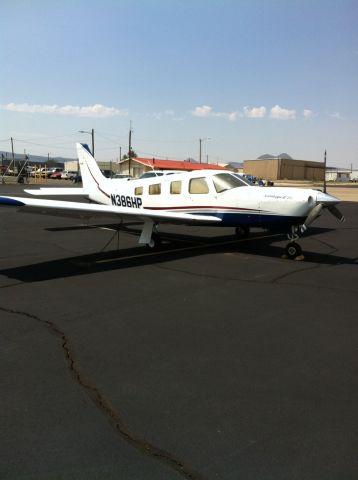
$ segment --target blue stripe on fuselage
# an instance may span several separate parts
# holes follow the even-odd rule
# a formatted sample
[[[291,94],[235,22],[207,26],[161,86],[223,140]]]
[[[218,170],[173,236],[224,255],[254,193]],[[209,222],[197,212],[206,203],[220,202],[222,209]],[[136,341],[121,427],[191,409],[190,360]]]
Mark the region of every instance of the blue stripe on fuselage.
[[[277,215],[257,214],[243,213],[211,212],[205,213],[192,211],[193,214],[216,216],[222,220],[219,226],[239,226],[244,225],[246,226],[274,228],[295,225],[303,223],[305,217],[300,217]]]

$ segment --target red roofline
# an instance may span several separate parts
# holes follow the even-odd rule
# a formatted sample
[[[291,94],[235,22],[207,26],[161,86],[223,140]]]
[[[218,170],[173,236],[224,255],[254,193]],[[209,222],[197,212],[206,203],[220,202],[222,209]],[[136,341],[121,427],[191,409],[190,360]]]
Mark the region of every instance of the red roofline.
[[[204,169],[217,170],[228,170],[222,166],[204,163],[194,163],[183,161],[168,160],[164,160],[152,158],[138,158],[139,157],[131,159],[145,166],[156,169],[162,169],[185,170],[200,170]]]

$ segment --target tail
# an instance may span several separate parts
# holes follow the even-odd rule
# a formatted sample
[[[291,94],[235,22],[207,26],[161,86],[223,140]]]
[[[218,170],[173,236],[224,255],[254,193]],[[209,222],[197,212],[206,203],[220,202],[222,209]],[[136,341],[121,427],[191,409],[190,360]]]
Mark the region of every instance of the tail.
[[[107,180],[104,176],[100,170],[96,161],[90,152],[88,145],[79,143],[76,144],[83,186],[85,192],[90,195],[98,193],[99,184],[104,182]]]

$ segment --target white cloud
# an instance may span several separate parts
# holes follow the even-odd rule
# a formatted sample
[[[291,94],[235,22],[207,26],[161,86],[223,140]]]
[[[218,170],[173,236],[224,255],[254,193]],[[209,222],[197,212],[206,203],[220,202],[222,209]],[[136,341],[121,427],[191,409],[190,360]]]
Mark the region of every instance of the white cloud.
[[[219,118],[223,118],[230,121],[234,121],[237,119],[238,113],[239,112],[214,112],[211,106],[204,105],[203,106],[199,106],[192,110],[192,115],[197,117],[204,118],[215,117]]]
[[[238,112],[234,112],[236,111],[232,112],[221,112],[213,113],[213,116],[220,118],[223,118],[232,122],[237,120]]]
[[[262,106],[260,107],[256,107],[250,108],[247,106],[246,105],[243,109],[243,116],[249,118],[261,118],[265,117],[266,113],[266,107]]]
[[[149,113],[145,114],[145,116],[153,118],[157,120],[161,120],[164,117],[169,117],[173,118],[175,117],[175,113],[174,110],[169,110],[169,109],[162,112],[157,112]]]
[[[280,120],[284,120],[295,119],[296,117],[296,111],[294,110],[290,110],[280,107],[279,105],[275,105],[275,106],[271,108],[270,115],[271,118]]]
[[[197,107],[192,111],[192,115],[198,117],[208,117],[212,115],[212,107],[205,105],[201,106],[201,107],[199,106]]]
[[[339,112],[334,112],[336,113],[329,114],[330,117],[336,119],[341,120],[343,118]]]
[[[315,115],[313,111],[309,109],[304,109],[303,111],[303,115],[306,119],[314,117]]]
[[[105,118],[120,115],[126,116],[128,112],[112,107],[107,107],[101,104],[97,104],[90,106],[78,106],[70,105],[60,106],[56,104],[50,105],[42,104],[32,104],[24,103],[20,104],[11,103],[4,105],[0,105],[0,109],[19,113],[23,113],[38,114],[36,113],[62,115],[69,116],[90,117]]]

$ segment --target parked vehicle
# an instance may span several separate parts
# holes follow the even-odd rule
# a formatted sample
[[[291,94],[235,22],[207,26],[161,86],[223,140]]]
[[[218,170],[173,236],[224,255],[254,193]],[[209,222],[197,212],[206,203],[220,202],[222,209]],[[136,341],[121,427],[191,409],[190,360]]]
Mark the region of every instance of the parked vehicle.
[[[64,170],[63,172],[62,170],[61,177],[63,179],[67,179],[71,180],[79,173],[76,171],[72,171]]]
[[[112,178],[113,174],[114,173],[110,170],[101,170],[102,174],[107,178]]]
[[[0,171],[1,175],[10,175],[8,176],[14,175],[14,170],[8,166],[2,165]]]
[[[82,176],[78,174],[72,178],[72,182],[75,183],[82,183]]]
[[[115,174],[110,178],[115,179],[125,179],[130,180],[132,177],[128,175],[124,174]]]
[[[53,167],[48,169],[46,174],[47,178],[51,178],[51,176],[55,173],[59,173],[61,174],[63,170],[63,168],[57,167]],[[56,176],[55,178],[57,178]]]
[[[50,180],[51,179],[61,179],[62,173],[63,172],[55,172],[49,175]]]
[[[44,177],[47,175],[48,169],[46,167],[42,167],[35,170],[34,169],[31,173],[31,176],[38,177]]]

